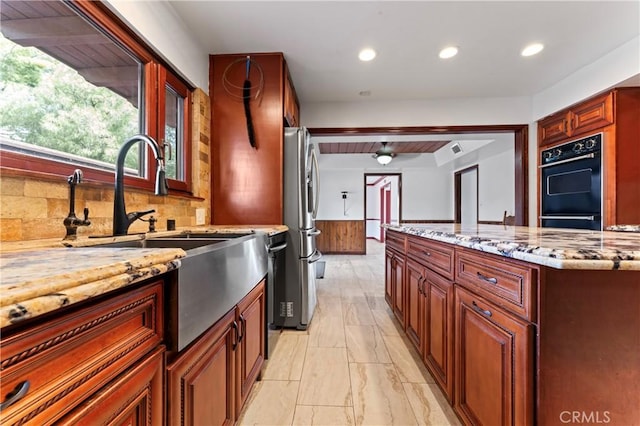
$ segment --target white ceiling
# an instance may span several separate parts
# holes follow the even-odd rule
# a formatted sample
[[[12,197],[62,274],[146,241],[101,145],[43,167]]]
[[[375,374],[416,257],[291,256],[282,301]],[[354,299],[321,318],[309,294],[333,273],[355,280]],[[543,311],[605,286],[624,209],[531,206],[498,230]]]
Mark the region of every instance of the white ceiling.
[[[285,1],[194,1],[178,0],[170,3],[208,53],[284,52],[301,103],[315,102],[420,99],[467,97],[494,97],[531,96],[545,89],[640,34],[640,1],[504,1],[498,2],[462,1],[382,1]],[[520,56],[521,48],[533,41],[545,43],[542,54],[527,58]],[[356,56],[362,47],[373,47],[378,53],[377,58],[369,63],[360,62]],[[454,44],[461,50],[457,56],[447,61],[438,58],[439,49]],[[369,98],[360,96],[359,91],[371,91]]]

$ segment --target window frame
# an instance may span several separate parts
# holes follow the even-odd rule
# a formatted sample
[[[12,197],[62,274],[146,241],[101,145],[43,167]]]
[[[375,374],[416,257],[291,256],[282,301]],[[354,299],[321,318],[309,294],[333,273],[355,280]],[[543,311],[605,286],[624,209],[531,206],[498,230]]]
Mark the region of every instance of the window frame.
[[[137,58],[143,66],[143,74],[141,84],[144,89],[144,96],[140,98],[139,112],[144,121],[144,132],[161,143],[164,131],[158,124],[164,125],[164,118],[157,117],[165,112],[164,97],[165,84],[169,81],[172,88],[180,90],[179,94],[184,97],[184,151],[183,155],[184,181],[168,180],[170,194],[178,194],[191,195],[191,163],[190,159],[191,147],[190,131],[192,88],[173,72],[153,51],[149,46],[145,43],[110,10],[100,2],[76,0],[60,0],[81,16],[88,20]],[[30,176],[66,177],[77,167],[73,164],[7,151],[0,151],[0,170]],[[144,166],[144,177],[125,175],[125,186],[153,192],[156,162],[151,160],[153,156],[150,147],[145,147],[147,160]],[[114,172],[96,169],[84,166],[83,171],[85,180],[109,184],[114,184]]]

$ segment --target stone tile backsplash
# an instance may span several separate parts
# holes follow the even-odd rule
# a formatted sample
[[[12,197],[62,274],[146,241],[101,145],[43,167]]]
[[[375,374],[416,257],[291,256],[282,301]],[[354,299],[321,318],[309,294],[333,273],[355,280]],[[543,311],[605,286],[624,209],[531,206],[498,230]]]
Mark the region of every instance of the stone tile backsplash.
[[[17,175],[3,171],[0,175],[0,241],[16,241],[63,237],[65,233],[63,219],[67,216],[69,208],[69,186],[63,178],[60,182]],[[193,103],[192,140],[196,148],[192,150],[193,196],[198,198],[189,198],[174,196],[161,197],[129,188],[125,192],[125,200],[128,211],[138,210],[155,209],[153,216],[159,219],[155,227],[159,230],[166,230],[166,219],[170,218],[175,219],[177,227],[188,226],[195,226],[195,208],[202,208],[206,209],[206,224],[211,217],[209,181],[210,163],[209,151],[210,103],[208,96],[199,88],[193,93]],[[78,228],[78,235],[103,235],[110,234],[112,230],[113,204],[113,186],[104,184],[82,183],[76,187],[76,215],[80,217],[85,207],[90,209],[91,226]],[[148,223],[137,221],[130,228],[130,233],[147,232]]]

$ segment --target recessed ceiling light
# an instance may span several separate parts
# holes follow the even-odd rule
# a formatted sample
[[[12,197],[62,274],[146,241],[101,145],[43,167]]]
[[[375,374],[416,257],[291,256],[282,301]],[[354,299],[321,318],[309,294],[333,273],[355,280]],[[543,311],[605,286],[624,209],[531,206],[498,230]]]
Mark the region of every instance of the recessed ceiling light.
[[[526,57],[534,55],[542,51],[544,47],[544,45],[540,43],[532,43],[524,48],[521,53],[521,55]]]
[[[365,91],[360,91],[359,94],[361,96],[369,96],[371,95],[371,91],[369,90],[363,90]]]
[[[458,48],[454,46],[450,46],[445,48],[440,51],[439,56],[439,57],[443,59],[447,59],[452,57],[456,55],[458,52]]]
[[[365,48],[360,51],[358,56],[361,61],[369,61],[373,60],[376,56],[376,51],[370,48]]]

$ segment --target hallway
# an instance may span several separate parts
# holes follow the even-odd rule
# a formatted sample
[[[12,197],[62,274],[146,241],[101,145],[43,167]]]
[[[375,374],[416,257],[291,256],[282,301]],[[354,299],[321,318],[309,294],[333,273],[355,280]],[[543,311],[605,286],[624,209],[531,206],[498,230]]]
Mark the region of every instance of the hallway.
[[[384,244],[367,239],[367,255],[326,255],[325,277],[317,281],[319,303],[308,331],[284,330],[280,335],[274,352],[264,368],[261,381],[256,383],[238,423],[244,425],[459,425],[459,421],[401,329],[384,299]]]

